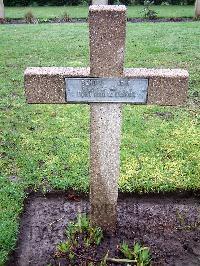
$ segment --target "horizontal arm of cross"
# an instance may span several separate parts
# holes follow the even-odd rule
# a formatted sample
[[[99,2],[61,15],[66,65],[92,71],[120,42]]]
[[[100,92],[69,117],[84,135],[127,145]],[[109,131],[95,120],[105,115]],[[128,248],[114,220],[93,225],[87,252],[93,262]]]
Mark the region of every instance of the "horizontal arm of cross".
[[[73,68],[51,67],[34,67],[32,68],[27,68],[25,72],[25,86],[26,98],[28,103],[66,103],[65,78],[70,77],[90,77],[90,68]],[[188,72],[186,70],[176,69],[156,69],[134,68],[124,69],[123,77],[132,78],[144,78],[148,79],[147,104],[166,105],[181,105],[185,104],[187,97],[188,80],[189,76]]]

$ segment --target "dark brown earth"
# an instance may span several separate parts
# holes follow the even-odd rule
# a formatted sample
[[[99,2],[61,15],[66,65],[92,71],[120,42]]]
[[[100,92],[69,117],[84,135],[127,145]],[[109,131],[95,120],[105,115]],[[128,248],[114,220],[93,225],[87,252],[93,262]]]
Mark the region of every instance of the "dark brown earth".
[[[87,18],[67,18],[63,19],[54,17],[56,18],[42,19],[37,19],[33,18],[32,21],[33,22],[28,22],[23,18],[14,18],[16,19],[11,18],[7,18],[3,20],[0,20],[0,24],[27,24],[32,23],[30,24],[53,23],[82,23],[87,22]],[[192,18],[182,18],[177,17],[173,18],[158,18],[154,19],[138,18],[128,18],[127,21],[132,23],[147,22],[151,22],[155,23],[162,22],[187,22],[194,21],[194,19]]]
[[[131,244],[137,241],[146,246],[150,247],[152,256],[152,265],[164,265],[187,266],[200,265],[200,192],[194,196],[177,194],[178,195],[150,195],[146,196],[128,195],[120,195],[118,203],[118,226],[116,236],[105,236],[103,242],[97,249],[97,257],[104,256],[109,248],[109,257],[115,257],[119,255],[116,251],[116,246],[124,240]],[[79,212],[87,213],[89,209],[88,198],[81,196],[81,197],[71,192],[52,192],[45,195],[38,193],[33,193],[26,199],[24,212],[22,215],[20,233],[16,249],[13,253],[7,265],[12,266],[29,266],[58,265],[71,265],[67,259],[54,259],[57,244],[66,239],[65,234],[65,229],[70,220],[74,220]],[[87,262],[76,262],[76,265],[88,265]],[[114,266],[116,264],[109,264]]]

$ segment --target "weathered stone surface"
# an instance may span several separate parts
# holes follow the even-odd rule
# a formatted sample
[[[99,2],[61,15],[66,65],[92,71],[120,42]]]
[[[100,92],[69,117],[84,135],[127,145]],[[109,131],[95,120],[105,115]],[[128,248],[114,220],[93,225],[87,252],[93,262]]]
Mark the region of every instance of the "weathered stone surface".
[[[108,77],[121,76],[123,73],[123,69],[125,46],[125,39],[126,17],[126,10],[125,6],[108,6],[102,5],[100,6],[90,6],[89,11],[89,20],[90,42],[90,62],[91,72],[92,76],[101,77]]]
[[[90,131],[91,141],[90,150],[91,148],[90,157],[90,207],[91,221],[92,223],[102,227],[105,231],[114,232],[115,230],[116,224],[118,189],[118,183],[120,160],[119,154],[120,148],[121,122],[121,104],[91,104],[91,126]]]
[[[99,226],[108,232],[114,232],[116,228],[117,216],[118,181],[119,175],[119,169],[120,161],[119,152],[121,129],[121,104],[91,104],[91,128],[90,132],[91,138],[91,143],[90,147],[91,151],[90,168],[91,173],[90,186],[90,198],[91,210],[90,215],[91,223]],[[123,69],[125,45],[126,11],[125,6],[103,6],[91,6],[89,10],[90,51],[90,75],[94,77],[119,77],[123,75]]]
[[[75,68],[53,67],[34,67],[32,68],[27,68],[24,74],[25,87],[25,91],[26,97],[28,103],[65,103],[65,82],[64,78],[73,76],[74,77],[80,77],[89,76],[89,68]]]
[[[188,83],[189,75],[186,70],[178,69],[156,69],[135,68],[131,69],[125,69],[124,76],[128,77],[147,78],[149,79],[148,94],[147,100],[147,104],[166,105],[182,105],[186,103],[187,99]]]
[[[39,68],[35,67],[33,68],[27,68],[25,72],[25,87],[27,102],[30,103],[65,103],[65,86],[64,77],[90,77],[90,68],[71,68],[51,67]],[[187,99],[188,81],[189,75],[186,70],[178,69],[157,69],[135,68],[131,68],[129,69],[125,69],[123,75],[125,77],[142,78],[149,78],[148,95],[148,104],[169,105],[181,105],[185,104]]]

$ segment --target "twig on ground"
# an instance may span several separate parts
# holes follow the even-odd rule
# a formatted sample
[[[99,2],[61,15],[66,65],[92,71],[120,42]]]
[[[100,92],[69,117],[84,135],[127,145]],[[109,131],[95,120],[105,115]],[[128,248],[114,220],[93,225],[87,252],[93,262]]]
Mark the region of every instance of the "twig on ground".
[[[107,258],[106,259],[107,262],[122,263],[136,263],[137,261],[136,260],[124,259],[110,258],[109,257]]]
[[[66,216],[64,216],[60,218],[53,221],[54,222],[49,223],[48,227],[49,225],[50,227],[54,224],[64,219]]]

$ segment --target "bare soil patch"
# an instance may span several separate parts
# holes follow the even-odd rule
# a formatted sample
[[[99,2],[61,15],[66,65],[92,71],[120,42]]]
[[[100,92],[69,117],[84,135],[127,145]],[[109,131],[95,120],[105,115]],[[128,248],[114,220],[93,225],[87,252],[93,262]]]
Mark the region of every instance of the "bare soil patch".
[[[120,194],[118,204],[118,226],[116,236],[105,236],[103,242],[97,249],[95,254],[97,259],[105,255],[108,249],[110,258],[119,256],[116,246],[124,240],[131,244],[137,241],[146,246],[150,247],[152,256],[152,265],[174,265],[178,266],[187,265],[200,265],[200,192],[195,195],[178,194],[174,195],[151,195],[141,196]],[[7,265],[12,266],[31,266],[35,265],[39,266],[48,265],[71,265],[66,257],[61,259],[55,258],[56,245],[66,239],[65,232],[66,227],[70,220],[74,220],[78,212],[89,213],[89,205],[87,197],[78,195],[73,192],[52,192],[45,195],[38,193],[31,193],[25,202],[25,207],[21,219],[20,231],[16,249],[11,256]],[[75,265],[88,265],[90,261],[76,261]],[[90,254],[87,254],[88,258]],[[115,264],[109,264],[114,266]]]

